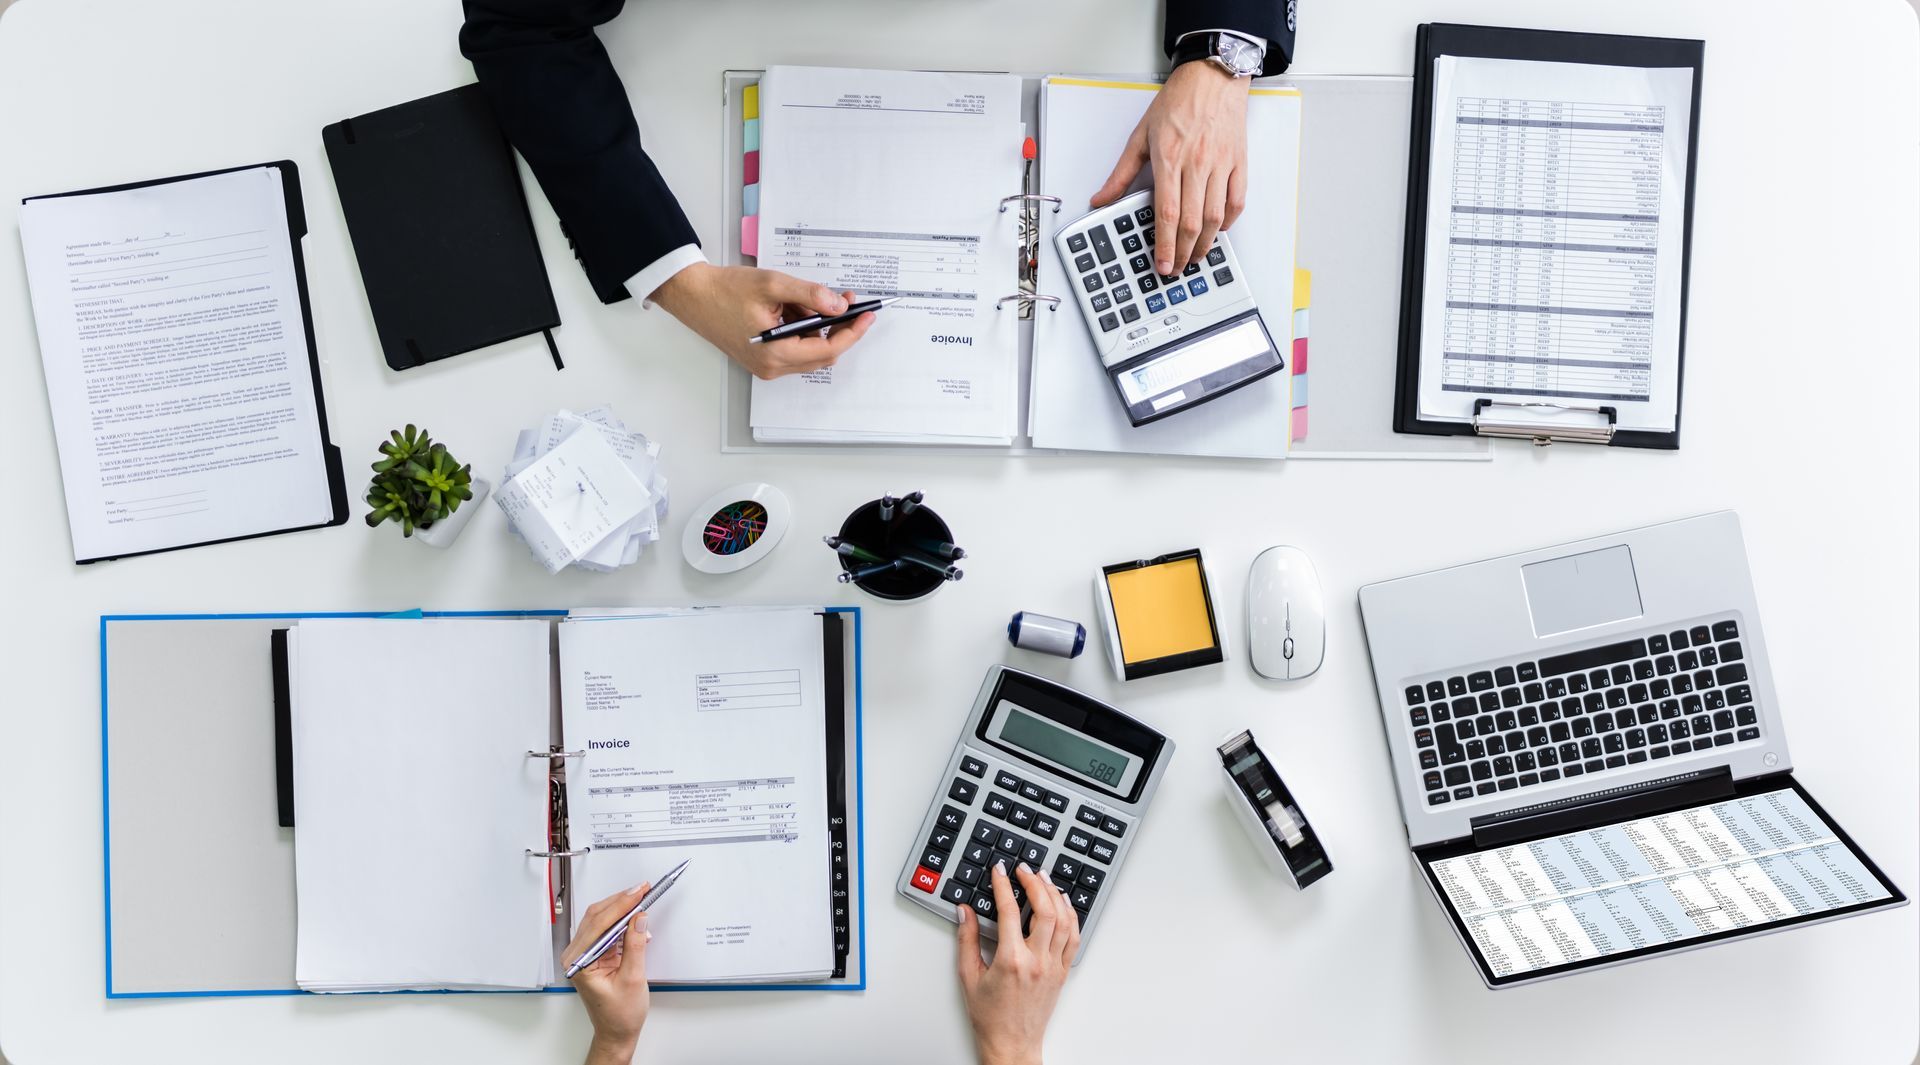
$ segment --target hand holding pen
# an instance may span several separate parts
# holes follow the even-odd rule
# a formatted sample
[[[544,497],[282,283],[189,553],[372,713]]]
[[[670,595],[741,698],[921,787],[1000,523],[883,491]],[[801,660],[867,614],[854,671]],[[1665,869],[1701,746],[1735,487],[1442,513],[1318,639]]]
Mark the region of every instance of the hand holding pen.
[[[645,950],[651,935],[646,929],[644,912],[632,918],[622,939],[570,978],[589,1017],[594,1032],[587,1062],[630,1062],[649,1011],[650,997],[645,968]],[[644,883],[627,892],[612,895],[590,906],[582,917],[575,935],[561,957],[570,963],[585,956],[591,946],[623,920],[651,886]]]

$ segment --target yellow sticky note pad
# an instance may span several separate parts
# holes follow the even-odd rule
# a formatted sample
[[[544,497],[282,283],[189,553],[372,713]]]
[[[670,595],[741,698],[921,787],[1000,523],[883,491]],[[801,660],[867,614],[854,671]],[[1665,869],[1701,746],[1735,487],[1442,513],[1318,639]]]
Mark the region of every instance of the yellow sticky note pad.
[[[1217,643],[1199,558],[1183,557],[1152,565],[1108,573],[1106,579],[1123,661],[1131,665],[1212,649]]]
[[[1294,272],[1293,305],[1293,310],[1298,311],[1310,307],[1311,301],[1311,271],[1304,269],[1296,268]]]

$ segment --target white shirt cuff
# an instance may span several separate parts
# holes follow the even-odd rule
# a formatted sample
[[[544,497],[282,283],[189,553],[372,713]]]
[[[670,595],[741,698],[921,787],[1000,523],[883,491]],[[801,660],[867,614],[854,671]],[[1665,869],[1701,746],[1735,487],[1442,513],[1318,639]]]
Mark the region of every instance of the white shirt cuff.
[[[1269,49],[1269,43],[1266,38],[1237,30],[1221,28],[1190,31],[1176,39],[1176,45],[1191,35],[1214,32],[1231,34],[1254,43],[1264,52]]]
[[[653,307],[651,298],[655,291],[667,281],[689,266],[706,262],[699,245],[687,244],[672,250],[651,263],[627,280],[625,286],[630,294],[640,299],[644,308]]]

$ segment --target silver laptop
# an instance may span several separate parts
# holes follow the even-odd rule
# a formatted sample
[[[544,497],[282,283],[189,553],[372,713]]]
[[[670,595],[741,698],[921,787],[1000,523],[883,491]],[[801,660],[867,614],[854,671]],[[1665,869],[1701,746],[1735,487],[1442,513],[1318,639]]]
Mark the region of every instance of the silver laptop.
[[[1737,515],[1721,512],[1364,586],[1359,597],[1403,817],[1416,861],[1487,985],[1498,988],[1906,903],[1906,898],[1794,777]]]

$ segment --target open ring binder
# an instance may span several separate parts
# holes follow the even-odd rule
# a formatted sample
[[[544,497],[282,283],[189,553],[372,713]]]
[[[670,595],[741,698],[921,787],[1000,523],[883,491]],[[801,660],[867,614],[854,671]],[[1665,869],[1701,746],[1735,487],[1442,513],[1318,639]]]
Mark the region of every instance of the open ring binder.
[[[1500,403],[1481,397],[1475,402],[1472,423],[1473,431],[1481,436],[1529,440],[1536,446],[1548,446],[1556,442],[1612,444],[1616,430],[1617,412],[1614,406],[1540,403]]]
[[[526,850],[526,856],[530,858],[569,858],[584,855],[591,851],[592,847],[581,847],[583,848],[553,851],[537,851],[530,848]]]
[[[576,751],[568,751],[556,749],[548,751],[527,750],[527,757],[532,758],[561,759],[585,757],[586,751],[582,750]]]

